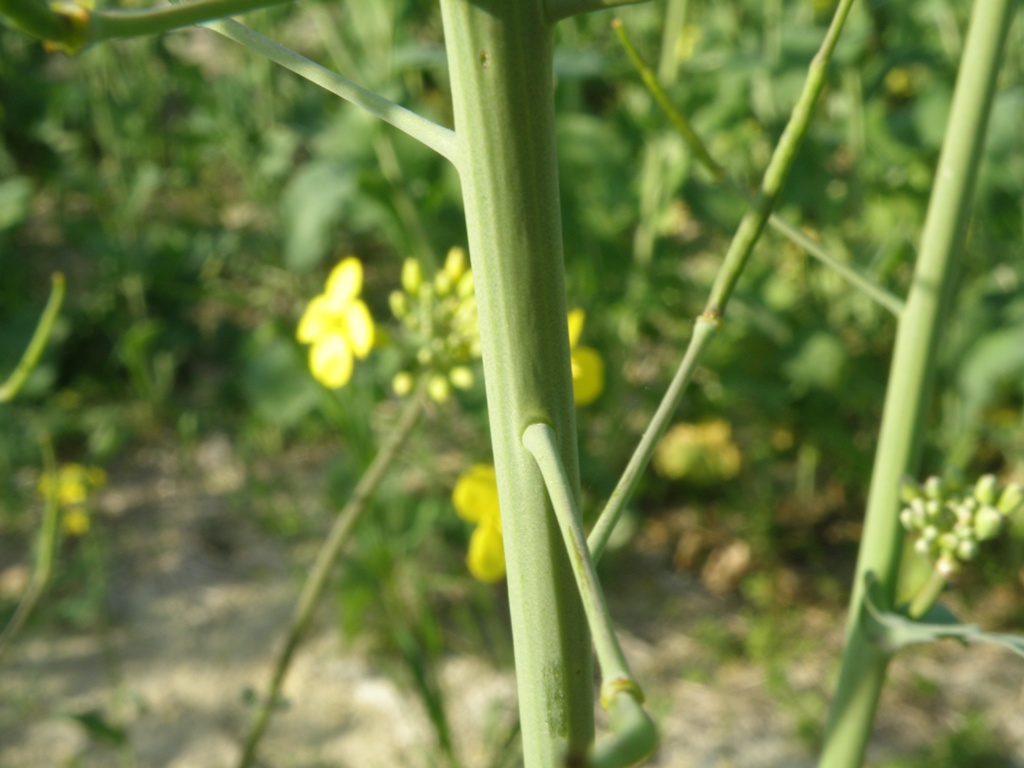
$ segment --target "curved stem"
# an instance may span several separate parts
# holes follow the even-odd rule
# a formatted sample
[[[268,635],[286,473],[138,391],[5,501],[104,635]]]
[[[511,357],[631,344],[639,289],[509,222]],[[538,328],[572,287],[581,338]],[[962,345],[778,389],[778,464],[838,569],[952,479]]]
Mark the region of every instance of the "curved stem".
[[[609,713],[614,736],[600,741],[591,764],[597,768],[616,768],[633,764],[653,751],[657,743],[656,727],[642,706],[643,692],[633,677],[616,636],[581,523],[581,514],[560,456],[557,437],[553,429],[545,422],[529,425],[522,435],[522,443],[537,463],[552,503],[569,557],[590,630],[601,673],[601,704]]]
[[[0,403],[9,402],[16,396],[37,364],[50,337],[65,295],[65,279],[62,273],[54,273],[52,277],[51,292],[32,337],[21,359],[15,369],[0,387]]]
[[[316,605],[326,586],[331,572],[352,529],[364,510],[368,499],[380,484],[400,448],[408,438],[423,412],[427,397],[427,378],[423,377],[419,383],[415,393],[407,403],[395,427],[374,459],[364,472],[348,501],[337,517],[319,551],[303,587],[281,650],[277,658],[267,691],[248,734],[239,763],[239,768],[248,768],[254,764],[257,748],[272,715],[286,674],[296,651],[307,631]]]
[[[210,29],[254,51],[381,119],[432,149],[456,165],[457,153],[456,136],[452,130],[439,125],[328,69],[239,23],[228,19],[204,24]]]

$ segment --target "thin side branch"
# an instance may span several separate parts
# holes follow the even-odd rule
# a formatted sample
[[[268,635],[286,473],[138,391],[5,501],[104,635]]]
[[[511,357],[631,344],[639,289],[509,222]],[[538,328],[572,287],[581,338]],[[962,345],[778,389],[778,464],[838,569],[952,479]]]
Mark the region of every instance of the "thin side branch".
[[[309,81],[376,116],[437,152],[458,167],[458,156],[455,132],[438,124],[367,89],[239,23],[228,19],[205,24],[208,28],[260,54]]]
[[[425,377],[407,404],[397,424],[376,456],[364,472],[348,501],[337,517],[315,560],[304,585],[297,604],[282,648],[276,661],[266,695],[262,702],[245,743],[238,768],[248,768],[254,764],[257,748],[275,708],[281,687],[297,648],[304,638],[312,618],[314,609],[326,586],[330,574],[352,529],[364,510],[369,497],[374,493],[394,460],[399,450],[411,433],[423,412],[427,394]]]
[[[65,292],[65,279],[62,273],[53,273],[51,291],[46,305],[31,339],[21,359],[15,369],[8,378],[0,387],[0,403],[8,402],[15,397],[37,364],[51,335],[54,324],[58,316]]]
[[[679,405],[695,370],[700,357],[717,332],[719,325],[717,318],[705,315],[697,318],[686,352],[655,414],[644,433],[617,485],[600,515],[588,539],[589,550],[595,561],[600,559],[613,531],[651,458],[658,441],[664,433]]]
[[[547,0],[546,7],[548,21],[553,24],[560,20],[573,16],[622,6],[642,3],[649,0]]]
[[[648,90],[666,116],[683,138],[700,163],[711,173],[715,181],[724,184],[753,204],[753,199],[745,189],[728,174],[724,167],[714,159],[688,119],[672,103],[653,70],[637,51],[620,20],[614,20],[613,26],[626,52]],[[903,301],[854,269],[840,261],[807,235],[775,213],[770,213],[768,224],[898,317],[903,307]]]

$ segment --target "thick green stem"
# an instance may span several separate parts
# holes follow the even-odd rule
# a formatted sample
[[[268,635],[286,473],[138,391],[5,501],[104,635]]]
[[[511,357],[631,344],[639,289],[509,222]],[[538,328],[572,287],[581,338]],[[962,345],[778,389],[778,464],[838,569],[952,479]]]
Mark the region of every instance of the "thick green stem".
[[[327,584],[330,574],[353,527],[361,515],[369,498],[383,479],[399,450],[411,433],[423,412],[427,396],[427,379],[423,377],[415,393],[407,403],[397,423],[378,453],[361,477],[348,501],[337,517],[319,551],[301,592],[291,622],[271,676],[271,681],[248,734],[239,763],[239,768],[248,768],[254,764],[257,748],[276,706],[281,687],[295,653],[309,627],[316,606]]]
[[[879,606],[883,611],[893,608],[901,552],[902,530],[898,520],[900,477],[917,474],[923,425],[934,372],[935,353],[955,276],[952,259],[961,247],[998,69],[1014,5],[1013,0],[978,0],[974,5],[943,147],[939,160],[911,288],[899,324],[870,489],[865,522],[850,606],[843,664],[819,766],[823,768],[855,768],[862,763],[890,654],[870,642],[866,631],[864,607],[865,581],[870,573],[879,581],[879,594],[888,604]]]
[[[548,424],[538,423],[527,428],[523,435],[523,445],[533,456],[542,474],[555,511],[585,610],[601,672],[601,706],[610,713],[611,734],[599,743],[592,764],[596,768],[623,768],[649,755],[657,746],[657,732],[653,722],[642,706],[644,699],[642,691],[633,677],[618,641],[583,530],[578,502],[572,491],[559,454],[557,436]]]
[[[554,122],[552,30],[542,0],[442,0],[441,4],[452,89],[457,148],[456,165],[460,174],[480,324],[487,400],[501,509],[525,764],[528,768],[555,768],[567,760],[583,760],[594,733],[590,638],[568,560],[539,470],[520,440],[525,427],[538,422],[550,424],[560,439],[561,456],[574,496],[579,497],[579,477],[569,349]]]

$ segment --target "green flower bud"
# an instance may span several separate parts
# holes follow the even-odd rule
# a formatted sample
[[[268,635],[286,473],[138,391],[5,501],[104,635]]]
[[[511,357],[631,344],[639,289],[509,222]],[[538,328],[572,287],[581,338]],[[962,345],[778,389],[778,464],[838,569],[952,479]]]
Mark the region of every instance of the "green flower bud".
[[[899,514],[899,519],[901,524],[905,530],[910,531],[918,530],[918,528],[915,524],[913,510],[908,507],[904,507]]]
[[[1005,488],[999,498],[997,505],[997,509],[1003,514],[1008,516],[1017,512],[1024,503],[1024,486],[1018,483],[1010,483]]]
[[[940,533],[938,528],[933,525],[929,525],[922,530],[921,537],[922,540],[929,544],[936,542],[938,540]]]
[[[956,550],[956,555],[961,561],[968,562],[973,560],[977,556],[979,549],[978,541],[970,540],[968,541],[961,541]]]
[[[982,505],[991,505],[996,503],[996,498],[998,487],[998,481],[995,475],[991,474],[981,476],[975,485],[973,495]]]
[[[945,532],[940,535],[937,541],[938,546],[943,552],[950,553],[955,551],[960,542],[960,537],[952,532]]]
[[[407,258],[403,263],[401,278],[401,283],[405,291],[411,295],[416,295],[423,284],[423,279],[422,268],[418,260],[411,258]]]
[[[466,272],[467,268],[467,260],[465,251],[459,247],[453,247],[449,251],[446,257],[444,268],[444,272],[450,277],[453,282],[458,282]]]
[[[405,396],[409,394],[413,388],[414,382],[413,376],[409,372],[402,371],[395,375],[392,381],[392,388],[398,396]]]
[[[932,554],[933,548],[931,542],[923,538],[919,538],[914,544],[914,548],[917,553],[923,557],[930,558]]]
[[[926,516],[929,521],[936,521],[939,519],[944,508],[941,501],[934,499],[930,499],[924,504]]]
[[[397,319],[402,320],[408,316],[408,304],[407,295],[400,291],[393,291],[389,296],[389,305],[392,313]]]
[[[944,499],[944,489],[942,481],[938,476],[930,476],[925,481],[923,487],[924,494],[928,499],[940,501]]]
[[[434,284],[437,295],[443,297],[447,296],[451,292],[453,285],[453,281],[450,275],[445,271],[441,271],[436,274],[434,280]]]
[[[928,517],[924,501],[919,497],[911,501],[910,510],[914,525],[914,529],[919,530],[923,529],[928,523]]]
[[[473,372],[470,368],[463,366],[458,366],[451,369],[449,373],[449,378],[453,386],[459,389],[466,390],[472,387],[474,380]]]
[[[936,562],[935,566],[937,571],[945,578],[949,578],[960,570],[960,565],[951,554],[943,554]]]
[[[459,278],[456,291],[458,296],[461,298],[466,299],[474,295],[474,283],[472,273],[468,271]]]
[[[993,539],[1000,533],[1003,523],[1003,516],[998,509],[990,505],[985,505],[978,510],[974,518],[973,526],[973,530],[977,540],[982,541]]]
[[[920,496],[922,492],[920,486],[915,479],[909,476],[905,476],[901,478],[899,491],[901,500],[905,503],[909,504]]]
[[[444,375],[437,374],[432,376],[428,385],[428,392],[430,396],[435,402],[442,403],[446,402],[449,398],[451,393],[451,388],[448,380]]]

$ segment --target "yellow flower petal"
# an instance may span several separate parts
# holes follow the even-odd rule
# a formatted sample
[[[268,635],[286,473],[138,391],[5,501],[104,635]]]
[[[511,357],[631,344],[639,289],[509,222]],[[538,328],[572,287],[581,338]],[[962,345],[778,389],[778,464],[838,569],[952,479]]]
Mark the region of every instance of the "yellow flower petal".
[[[585,320],[585,312],[581,309],[574,309],[568,313],[568,324],[570,349],[574,349],[582,332]]]
[[[305,310],[297,328],[296,335],[297,340],[303,343],[313,343],[331,331],[332,321],[326,296],[320,295],[310,301]]]
[[[361,262],[355,256],[349,256],[342,260],[332,271],[327,280],[325,291],[325,295],[330,298],[331,302],[337,305],[343,306],[357,297],[361,291],[363,279],[363,270]]]
[[[574,396],[574,400],[577,405],[586,405],[597,399],[603,390],[604,384],[604,363],[597,351],[588,347],[582,347],[571,350],[571,362]]]
[[[359,359],[365,359],[374,345],[375,329],[372,317],[365,303],[357,299],[348,306],[343,314],[353,352]]]
[[[500,522],[500,513],[495,468],[489,465],[477,464],[461,475],[456,484],[452,494],[452,501],[458,515],[467,522],[478,523],[495,520]]]
[[[73,507],[64,512],[61,519],[61,524],[64,531],[70,535],[76,536],[80,536],[86,533],[90,528],[90,518],[83,508],[79,507]]]
[[[332,389],[344,386],[351,378],[353,367],[353,359],[352,350],[345,338],[340,335],[328,335],[317,341],[311,348],[309,360],[310,368],[314,377],[325,386]]]
[[[485,583],[493,583],[504,577],[506,570],[502,535],[499,528],[491,525],[482,524],[475,529],[470,540],[466,561],[468,569],[475,579]]]

